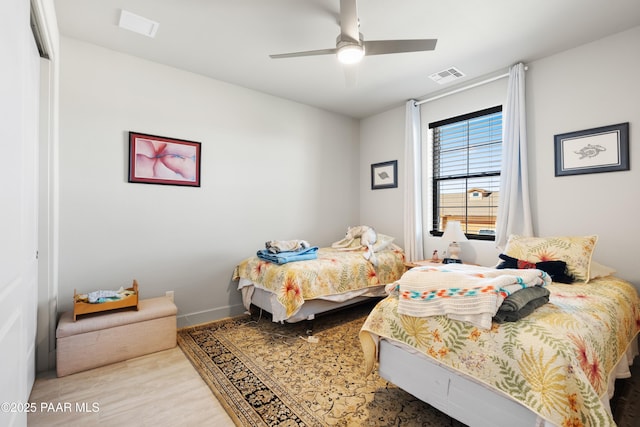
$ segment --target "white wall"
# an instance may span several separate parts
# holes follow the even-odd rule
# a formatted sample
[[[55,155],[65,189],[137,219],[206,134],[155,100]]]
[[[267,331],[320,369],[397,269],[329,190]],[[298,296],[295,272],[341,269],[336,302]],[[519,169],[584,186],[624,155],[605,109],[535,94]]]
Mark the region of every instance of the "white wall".
[[[394,242],[401,247],[404,247],[402,214],[404,177],[402,173],[404,169],[404,127],[405,119],[404,106],[361,120],[360,130],[362,151],[360,155],[360,223],[371,226],[379,232],[394,237]],[[398,187],[371,190],[371,164],[383,162],[397,160],[398,164]]]
[[[241,298],[231,277],[236,263],[262,249],[266,240],[303,239],[322,247],[342,238],[347,226],[358,223],[359,201],[359,123],[352,119],[136,58],[64,37],[61,41],[60,100],[60,311],[70,310],[73,291],[84,292],[130,285],[134,277],[140,283],[142,299],[161,295],[173,289],[182,324],[194,323],[241,312]],[[202,142],[201,188],[128,183],[128,130]]]
[[[640,80],[634,70],[640,69],[640,26],[631,30],[537,61],[527,62],[526,85],[531,197],[535,232],[539,236],[596,234],[600,236],[595,253],[595,259],[618,270],[618,275],[632,282],[640,289],[640,274],[635,266],[635,248],[640,237],[640,230],[634,217],[640,209],[638,183],[640,179],[640,150],[635,150],[636,127],[640,126]],[[562,177],[554,177],[554,135],[612,124],[630,121],[630,171]],[[361,176],[368,174],[368,160],[403,152],[404,107],[400,106],[364,120],[361,126]],[[422,113],[423,128],[432,120],[495,105],[496,87],[506,91],[506,79],[467,91],[424,105]],[[470,242],[463,245],[463,253],[468,261],[486,265],[496,264],[498,252],[492,242]],[[385,203],[384,210],[398,228],[402,228],[402,203],[399,195],[395,204]],[[364,188],[360,207],[362,215],[379,207],[380,200]],[[430,254],[439,239],[427,237],[424,252]],[[401,194],[403,181],[396,191]],[[401,177],[404,165],[399,163]],[[481,100],[487,98],[486,106]],[[383,128],[384,134],[377,133]]]
[[[640,289],[640,272],[637,267],[637,246],[640,239],[640,228],[636,218],[640,208],[640,152],[637,148],[640,141],[640,80],[637,72],[640,68],[640,26],[633,29],[533,63],[527,76],[530,157],[534,166],[530,172],[532,182],[531,193],[534,210],[534,226],[540,235],[573,234],[577,235],[598,234],[599,238],[594,255],[595,259],[618,270],[618,275],[632,282]],[[558,177],[554,177],[554,135],[614,124],[630,122],[630,170],[626,171]]]

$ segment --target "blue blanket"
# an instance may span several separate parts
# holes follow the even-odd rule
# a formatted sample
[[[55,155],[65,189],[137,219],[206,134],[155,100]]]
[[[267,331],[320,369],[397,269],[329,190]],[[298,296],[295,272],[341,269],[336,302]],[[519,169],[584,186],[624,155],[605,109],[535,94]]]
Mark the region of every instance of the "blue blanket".
[[[257,256],[261,259],[278,264],[284,264],[290,262],[296,261],[317,259],[318,246],[316,246],[296,251],[288,251],[276,253],[272,253],[265,249],[257,251]]]

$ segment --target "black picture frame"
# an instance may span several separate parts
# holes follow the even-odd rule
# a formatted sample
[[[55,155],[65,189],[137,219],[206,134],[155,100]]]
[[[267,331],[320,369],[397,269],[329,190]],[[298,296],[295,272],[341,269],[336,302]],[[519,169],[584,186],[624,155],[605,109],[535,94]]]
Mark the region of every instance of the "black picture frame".
[[[554,138],[555,160],[555,176],[562,176],[608,172],[629,170],[629,122],[555,135]]]
[[[371,189],[373,190],[391,188],[395,188],[398,186],[397,165],[397,160],[371,164]]]

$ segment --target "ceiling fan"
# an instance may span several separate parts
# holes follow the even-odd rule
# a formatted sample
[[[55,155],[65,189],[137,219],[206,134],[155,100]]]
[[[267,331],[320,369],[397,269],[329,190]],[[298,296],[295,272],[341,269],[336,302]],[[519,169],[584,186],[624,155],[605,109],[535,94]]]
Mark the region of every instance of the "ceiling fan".
[[[365,41],[359,31],[359,23],[357,12],[356,0],[340,0],[340,33],[337,38],[335,48],[269,55],[273,59],[332,54],[337,54],[338,60],[344,64],[352,64],[360,61],[363,56],[399,53],[434,50],[438,39],[385,40]]]

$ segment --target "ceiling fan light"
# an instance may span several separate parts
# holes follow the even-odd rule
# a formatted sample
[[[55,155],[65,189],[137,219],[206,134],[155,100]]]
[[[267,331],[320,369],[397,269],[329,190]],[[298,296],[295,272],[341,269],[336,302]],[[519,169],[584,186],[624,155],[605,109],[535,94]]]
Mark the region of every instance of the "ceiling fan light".
[[[350,44],[341,47],[338,49],[337,56],[340,63],[347,64],[354,64],[359,62],[365,54],[364,47],[360,45],[354,44]]]

